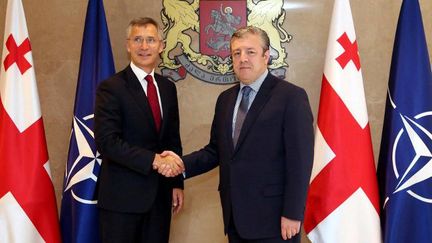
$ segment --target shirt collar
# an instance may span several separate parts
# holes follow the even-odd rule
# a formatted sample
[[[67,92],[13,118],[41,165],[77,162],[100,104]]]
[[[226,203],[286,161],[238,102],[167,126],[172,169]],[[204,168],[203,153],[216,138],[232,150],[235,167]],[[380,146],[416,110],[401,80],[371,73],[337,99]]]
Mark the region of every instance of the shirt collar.
[[[261,86],[268,74],[268,70],[266,69],[264,73],[260,76],[258,77],[256,81],[255,81],[249,85],[242,84],[240,81],[240,89],[241,91],[244,86],[248,86],[256,93],[258,92]]]
[[[138,67],[132,62],[131,61],[130,66],[131,68],[134,73],[140,82],[148,75],[150,75],[154,78],[152,79],[155,80],[154,77],[154,68],[149,74],[145,72],[145,71]]]

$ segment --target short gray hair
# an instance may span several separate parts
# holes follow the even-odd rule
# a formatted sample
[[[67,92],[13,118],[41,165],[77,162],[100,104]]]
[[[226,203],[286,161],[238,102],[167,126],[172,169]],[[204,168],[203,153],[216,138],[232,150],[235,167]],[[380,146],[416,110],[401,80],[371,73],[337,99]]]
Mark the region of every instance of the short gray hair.
[[[160,30],[159,25],[153,18],[147,17],[139,17],[141,18],[136,18],[130,21],[130,22],[126,30],[127,38],[129,38],[132,31],[132,28],[137,26],[139,27],[144,26],[151,25],[155,26],[158,32],[158,38],[159,36],[160,40],[163,40],[163,37],[161,29]]]

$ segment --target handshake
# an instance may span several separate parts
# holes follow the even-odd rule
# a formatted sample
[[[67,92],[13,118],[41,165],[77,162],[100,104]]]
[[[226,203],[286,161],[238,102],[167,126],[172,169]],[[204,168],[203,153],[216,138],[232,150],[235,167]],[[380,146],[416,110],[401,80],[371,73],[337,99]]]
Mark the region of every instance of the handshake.
[[[160,154],[156,154],[155,158],[152,165],[153,165],[153,169],[158,171],[158,173],[167,177],[174,177],[184,172],[185,170],[184,164],[181,158],[175,153],[171,151],[164,151],[164,152]]]

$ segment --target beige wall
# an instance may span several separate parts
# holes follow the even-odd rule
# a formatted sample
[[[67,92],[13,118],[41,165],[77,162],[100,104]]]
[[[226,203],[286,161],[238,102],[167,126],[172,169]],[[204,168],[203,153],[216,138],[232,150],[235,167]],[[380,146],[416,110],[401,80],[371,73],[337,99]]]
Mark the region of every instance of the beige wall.
[[[82,37],[87,0],[23,0],[32,47],[47,138],[52,171],[58,202],[60,202],[62,182],[67,153]],[[376,159],[378,152],[381,133],[386,90],[394,36],[401,0],[351,0],[351,4],[360,53],[374,149]],[[295,38],[286,46],[289,66],[287,80],[304,87],[308,93],[315,117],[318,105],[323,65],[333,0],[285,0],[285,2],[302,4],[302,8],[286,10],[286,19],[284,27]],[[182,213],[174,218],[171,242],[211,243],[226,242],[223,232],[220,204],[217,191],[218,173],[216,169],[208,174],[186,181],[186,204]],[[214,104],[218,94],[229,86],[212,85],[193,79],[189,74],[186,80],[179,81],[177,85],[180,103],[181,133],[185,154],[197,149],[208,142],[210,125],[213,114]],[[125,28],[131,18],[139,16],[150,16],[160,21],[161,0],[137,0],[133,1],[105,0],[105,8],[117,71],[129,63],[125,51]],[[428,0],[420,0],[430,53],[432,46],[432,2]],[[4,19],[7,0],[0,0],[0,42],[3,43]]]

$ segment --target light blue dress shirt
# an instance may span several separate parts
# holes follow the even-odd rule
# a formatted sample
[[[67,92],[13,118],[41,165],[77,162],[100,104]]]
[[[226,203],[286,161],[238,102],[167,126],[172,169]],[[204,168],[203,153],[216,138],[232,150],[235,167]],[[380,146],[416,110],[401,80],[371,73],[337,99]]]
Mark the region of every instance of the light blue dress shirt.
[[[252,89],[249,95],[249,102],[248,109],[250,108],[261,86],[265,79],[268,74],[268,70],[266,70],[258,79],[248,86]],[[234,111],[232,125],[232,137],[234,137],[235,124],[237,116],[238,109],[242,98],[242,88],[247,85],[240,83],[240,87],[236,101],[235,108],[234,106]]]

